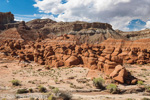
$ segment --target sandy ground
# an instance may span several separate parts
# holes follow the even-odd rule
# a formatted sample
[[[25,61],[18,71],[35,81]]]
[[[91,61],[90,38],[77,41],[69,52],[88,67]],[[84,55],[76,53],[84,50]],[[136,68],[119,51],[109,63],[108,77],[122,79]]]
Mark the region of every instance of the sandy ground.
[[[21,97],[25,98],[29,98],[33,97],[38,98],[42,98],[46,97],[49,92],[51,92],[50,86],[51,87],[56,87],[60,89],[58,90],[69,91],[72,95],[73,99],[78,100],[128,100],[129,98],[133,98],[133,100],[140,100],[145,97],[146,98],[150,98],[149,96],[143,96],[143,93],[126,94],[122,95],[114,95],[108,93],[108,92],[97,90],[94,86],[93,88],[93,83],[91,79],[94,77],[104,77],[102,72],[98,71],[90,70],[86,68],[82,68],[77,66],[72,68],[64,68],[52,69],[48,70],[44,68],[47,66],[42,66],[32,62],[28,64],[23,62],[18,65],[18,61],[16,60],[9,60],[5,58],[1,59],[0,60],[0,100],[7,98],[8,100],[30,100],[28,99],[20,99]],[[139,66],[141,65],[136,65],[130,66],[132,65],[126,65],[126,68],[136,77],[140,79],[145,81],[144,84],[150,84],[150,67],[149,65]],[[24,88],[31,89],[31,87],[34,91],[34,93],[22,94],[16,94],[17,89],[22,89]],[[36,90],[38,86],[42,86],[47,88],[47,93],[40,93]],[[124,89],[130,89],[139,87],[137,85],[129,86],[119,85],[119,88]],[[13,86],[11,82],[11,81],[15,79],[19,80],[21,85],[19,86]],[[20,67],[24,64],[26,64],[26,67]],[[16,99],[16,97],[20,98]]]

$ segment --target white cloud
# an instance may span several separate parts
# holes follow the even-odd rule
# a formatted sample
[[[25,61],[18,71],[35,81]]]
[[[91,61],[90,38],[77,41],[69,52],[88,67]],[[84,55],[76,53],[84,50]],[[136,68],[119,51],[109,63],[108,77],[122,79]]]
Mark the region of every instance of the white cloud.
[[[49,18],[53,19],[55,18],[51,15],[45,14],[40,14],[26,15],[14,14],[15,16],[15,21],[26,21],[26,22],[34,19],[45,18]],[[43,18],[43,16],[44,16],[44,17]],[[50,18],[50,16],[51,16],[51,17]]]
[[[133,19],[141,19],[145,21],[149,21],[148,20],[150,12],[150,0],[67,0],[68,2],[64,4],[61,3],[61,0],[35,0],[36,4],[32,5],[35,7],[37,7],[39,8],[39,12],[50,13],[55,14],[59,14],[57,18],[53,18],[54,19],[58,21],[76,21],[76,20],[93,22],[95,21],[102,22],[106,22],[112,24],[114,29],[128,30],[127,26],[129,22]],[[53,17],[51,15],[50,17],[51,19]],[[47,15],[46,17],[48,17]]]
[[[147,21],[146,26],[146,28],[150,28],[150,21]]]

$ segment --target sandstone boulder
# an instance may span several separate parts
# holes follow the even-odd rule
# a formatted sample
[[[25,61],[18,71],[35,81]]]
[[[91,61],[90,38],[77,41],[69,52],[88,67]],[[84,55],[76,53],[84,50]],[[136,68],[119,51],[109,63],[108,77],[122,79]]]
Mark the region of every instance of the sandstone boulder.
[[[101,57],[101,56],[97,59],[101,62],[105,62],[106,58],[105,57]]]
[[[67,66],[76,65],[80,64],[80,60],[76,57],[74,56],[69,57],[65,62],[66,67]]]
[[[137,79],[130,74],[126,69],[126,68],[120,65],[117,65],[114,70],[109,76],[109,77],[118,82],[122,84],[136,84],[137,83]]]
[[[64,66],[64,62],[62,60],[57,62],[56,61],[55,67],[58,68],[59,67]]]
[[[133,59],[129,59],[129,61],[128,59],[126,63],[129,64],[134,64],[134,60]]]
[[[104,66],[104,72],[106,75],[110,75],[110,73],[112,73],[114,69],[117,64],[116,62],[112,62],[108,60],[106,60]]]
[[[121,48],[116,48],[112,54],[110,55],[115,56],[116,56],[122,52]]]
[[[120,57],[116,56],[112,56],[111,59],[111,61],[115,62],[119,64],[123,64],[123,59]]]
[[[116,66],[113,72],[109,75],[110,77],[111,78],[117,81],[118,82],[123,84],[124,82],[125,77],[129,76],[128,75],[128,73],[125,68],[126,67],[124,67],[120,65]]]

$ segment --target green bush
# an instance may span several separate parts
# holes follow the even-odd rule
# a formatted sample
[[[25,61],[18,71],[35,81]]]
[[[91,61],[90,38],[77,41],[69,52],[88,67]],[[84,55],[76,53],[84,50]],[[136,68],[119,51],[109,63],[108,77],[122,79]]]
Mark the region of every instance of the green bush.
[[[106,87],[107,91],[108,89],[110,93],[115,94],[120,93],[120,91],[117,86],[118,85],[112,84],[110,84]]]
[[[55,100],[55,97],[51,94],[48,98],[48,100]]]
[[[44,93],[48,92],[47,91],[47,89],[45,87],[41,86],[38,87],[39,91],[39,92]]]
[[[11,81],[11,82],[13,86],[17,86],[21,85],[19,80],[14,79],[14,80]]]
[[[18,89],[17,92],[17,94],[20,94],[26,93],[30,92],[26,89]]]
[[[143,85],[144,84],[143,81],[138,81],[137,84],[139,85]]]
[[[105,83],[104,79],[100,77],[101,78],[94,78],[93,80],[93,84],[96,88],[101,89],[105,89],[104,83]]]
[[[52,90],[55,95],[57,95],[59,93],[59,89],[56,87]]]

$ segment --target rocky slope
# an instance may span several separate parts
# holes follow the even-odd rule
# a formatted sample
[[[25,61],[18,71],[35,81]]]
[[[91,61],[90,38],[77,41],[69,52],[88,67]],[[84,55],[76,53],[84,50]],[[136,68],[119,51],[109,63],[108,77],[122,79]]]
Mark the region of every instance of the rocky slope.
[[[26,42],[33,41],[37,40],[39,37],[43,37],[42,34],[41,36],[39,32],[38,34],[38,31],[32,29],[32,30],[28,27],[26,26],[24,20],[23,22],[19,22],[17,28],[11,28],[4,30],[0,33],[0,41],[1,39],[0,44],[1,44],[5,41],[9,40],[18,41],[22,41]]]
[[[122,36],[127,38],[131,40],[136,40],[141,39],[150,38],[150,29],[144,29],[146,30],[137,31],[125,32],[121,31],[117,32],[121,34],[119,35],[123,35]]]
[[[50,19],[36,19],[31,21],[30,21],[26,23],[27,26],[33,29],[41,29],[42,28],[49,23],[54,24],[52,23],[56,23],[57,22]]]
[[[20,30],[20,24],[24,23],[24,26],[22,27],[24,31],[20,31],[18,32],[22,32],[22,36],[25,31],[27,31],[27,34],[30,28],[31,33],[28,37],[26,33],[26,37],[31,38],[29,37],[34,37],[34,35],[36,35],[35,37],[41,36],[44,37],[55,38],[56,36],[60,36],[64,34],[67,34],[74,35],[74,38],[71,39],[76,40],[78,40],[78,43],[99,43],[109,38],[122,39],[127,39],[125,38],[119,34],[114,30],[113,30],[111,25],[106,23],[101,23],[97,22],[91,23],[78,21],[74,22],[57,22],[50,19],[36,19],[26,23],[22,22],[14,22],[14,15],[9,12],[10,13],[1,13],[0,15],[1,20],[0,29],[2,34],[1,36],[2,38],[4,34],[13,34],[14,30],[12,32],[10,28],[17,28],[17,31]],[[39,35],[34,34],[32,33],[38,33]],[[7,38],[11,36],[7,35],[9,36]],[[6,17],[3,16],[5,15]],[[5,30],[4,32],[2,31]],[[27,40],[29,39],[24,39]],[[27,27],[24,27],[25,26]]]
[[[33,29],[39,29],[40,33],[44,33],[42,34],[49,36],[47,37],[51,37],[51,35],[55,35],[59,36],[65,34],[75,35],[75,38],[78,38],[80,41],[80,43],[86,43],[84,42],[90,43],[94,43],[101,42],[107,39],[108,38],[123,39],[127,39],[123,37],[115,31],[113,30],[111,25],[106,23],[100,23],[98,22],[90,23],[78,21],[74,22],[56,22],[49,19],[42,20],[38,19],[39,20],[35,20],[28,22],[27,21],[27,26],[31,27]]]

